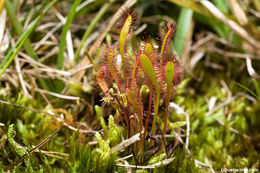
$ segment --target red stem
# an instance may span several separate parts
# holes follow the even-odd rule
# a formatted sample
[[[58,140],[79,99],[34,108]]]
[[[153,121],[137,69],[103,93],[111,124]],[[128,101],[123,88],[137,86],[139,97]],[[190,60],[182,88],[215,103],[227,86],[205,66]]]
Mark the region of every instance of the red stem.
[[[169,102],[170,96],[169,92],[167,92],[165,104],[166,104],[165,116],[164,123],[164,127],[163,134],[164,138],[165,138],[167,127],[167,123],[169,108]]]
[[[118,98],[117,97],[116,95],[115,98],[121,108],[123,109],[127,124],[128,130],[128,137],[130,137],[130,124],[129,115],[130,117],[129,113],[120,102]]]
[[[120,120],[122,124],[124,129],[126,128],[127,123],[125,124],[123,120],[122,115],[120,112],[121,111],[119,111],[120,117],[119,115],[120,119]],[[118,110],[120,110],[119,106],[117,104],[116,106]]]

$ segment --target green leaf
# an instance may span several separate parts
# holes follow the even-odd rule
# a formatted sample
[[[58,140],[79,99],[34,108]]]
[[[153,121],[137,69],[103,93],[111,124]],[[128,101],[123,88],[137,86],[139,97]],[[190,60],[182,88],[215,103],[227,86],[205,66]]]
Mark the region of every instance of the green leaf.
[[[165,74],[167,86],[167,91],[168,93],[171,89],[171,84],[173,81],[175,72],[174,74],[174,63],[172,62],[168,62],[165,67]]]
[[[146,55],[142,54],[140,56],[141,64],[145,72],[151,81],[154,86],[156,90],[159,90],[158,84],[155,71],[151,61],[150,60]]]

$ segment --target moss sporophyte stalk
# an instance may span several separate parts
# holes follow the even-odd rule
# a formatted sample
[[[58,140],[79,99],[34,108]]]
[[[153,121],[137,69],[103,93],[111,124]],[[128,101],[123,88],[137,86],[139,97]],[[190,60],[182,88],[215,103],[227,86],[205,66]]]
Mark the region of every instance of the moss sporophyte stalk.
[[[104,64],[103,66],[99,68],[96,76],[98,84],[105,94],[103,99],[106,103],[113,102],[120,111],[120,120],[129,137],[133,136],[136,132],[140,132],[140,138],[139,149],[136,153],[140,154],[144,152],[146,146],[152,145],[152,142],[148,143],[147,136],[150,129],[152,135],[156,135],[159,113],[163,116],[164,128],[162,129],[164,137],[167,131],[167,124],[169,104],[171,97],[174,93],[177,84],[179,83],[182,72],[181,66],[178,59],[177,61],[173,54],[166,50],[169,44],[173,35],[175,27],[167,23],[165,29],[165,35],[161,37],[159,41],[144,39],[135,45],[130,41],[135,37],[133,33],[134,14],[127,13],[120,21],[119,32],[120,30],[119,38],[116,42],[110,46],[107,45],[102,57]],[[165,109],[159,109],[160,104],[160,100],[163,100]],[[149,124],[153,124],[150,128]]]

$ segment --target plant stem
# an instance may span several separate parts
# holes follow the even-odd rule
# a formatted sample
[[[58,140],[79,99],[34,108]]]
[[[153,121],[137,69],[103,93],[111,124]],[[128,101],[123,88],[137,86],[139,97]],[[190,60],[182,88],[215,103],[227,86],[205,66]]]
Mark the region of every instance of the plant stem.
[[[170,91],[168,90],[167,92],[165,104],[166,104],[165,107],[166,107],[165,114],[164,124],[163,137],[165,138],[167,127],[167,122],[169,109],[169,105],[170,95]]]
[[[127,124],[128,130],[128,137],[130,137],[130,123],[129,116],[130,116],[128,112],[123,106],[120,102],[118,98],[116,97],[118,96],[114,96],[120,107],[123,109]]]
[[[154,130],[156,130],[155,126],[156,127],[157,118],[158,114],[159,104],[159,100],[160,96],[158,88],[156,88],[156,94],[155,105],[155,109],[153,122],[152,127],[152,134],[154,134],[155,136],[156,131]]]
[[[126,128],[126,126],[123,120],[121,113],[119,112],[120,119],[122,123],[123,128]],[[117,104],[116,107],[119,111],[120,109],[118,105]]]

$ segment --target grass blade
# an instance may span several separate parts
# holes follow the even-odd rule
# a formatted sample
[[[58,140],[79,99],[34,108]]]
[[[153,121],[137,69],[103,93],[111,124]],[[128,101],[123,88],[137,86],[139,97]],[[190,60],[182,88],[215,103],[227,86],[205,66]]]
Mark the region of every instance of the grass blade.
[[[254,79],[253,78],[253,82],[257,96],[258,96],[257,98],[260,102],[260,86],[258,81]]]
[[[41,17],[47,12],[47,10],[58,0],[53,0],[46,8],[43,12],[41,16],[40,14],[29,26],[26,31],[22,33],[20,37],[15,44],[9,51],[0,65],[1,72],[0,73],[0,78],[9,66],[21,48],[25,43],[27,39],[36,26]],[[15,47],[17,49],[14,51]]]
[[[176,32],[174,40],[174,47],[178,55],[181,56],[182,51],[184,47],[185,42],[187,34],[189,31],[190,25],[192,21],[193,11],[189,9],[185,8],[182,8],[178,21],[177,28],[176,27]]]
[[[13,60],[14,58],[17,54],[26,40],[29,36],[33,29],[34,29],[40,18],[39,16],[28,28],[22,35],[16,43],[14,47],[9,51],[7,55],[4,59],[0,66],[0,70],[3,66],[3,68],[0,73],[0,78],[9,66]],[[13,53],[13,51],[16,47],[16,49]]]
[[[81,50],[83,48],[86,41],[89,36],[94,29],[99,20],[100,20],[108,9],[113,3],[115,1],[111,1],[111,2],[104,4],[103,6],[100,10],[97,15],[92,21],[90,25],[86,31],[85,32],[81,41],[80,45],[76,51],[74,59],[75,62],[78,62]]]
[[[66,46],[66,39],[67,33],[69,30],[71,24],[76,12],[76,8],[77,8],[81,1],[82,0],[75,0],[69,13],[67,17],[67,19],[62,31],[61,36],[61,38],[59,46],[59,51],[57,61],[57,67],[58,69],[62,69],[64,61],[64,54]]]
[[[39,9],[36,10],[33,14],[30,21],[32,21],[40,15],[42,11],[49,1],[50,0],[44,0],[41,4]]]
[[[23,32],[23,28],[19,21],[18,20],[15,13],[15,9],[13,5],[12,5],[10,1],[6,1],[5,3],[5,7],[9,18],[10,18],[11,22],[13,25],[18,35],[21,36]],[[25,40],[24,46],[25,50],[29,56],[33,58],[34,60],[38,60],[38,57],[36,53],[33,49],[31,44],[29,40]]]
[[[237,85],[247,91],[256,98],[258,98],[256,94],[251,90],[247,87],[237,82],[236,83]]]

